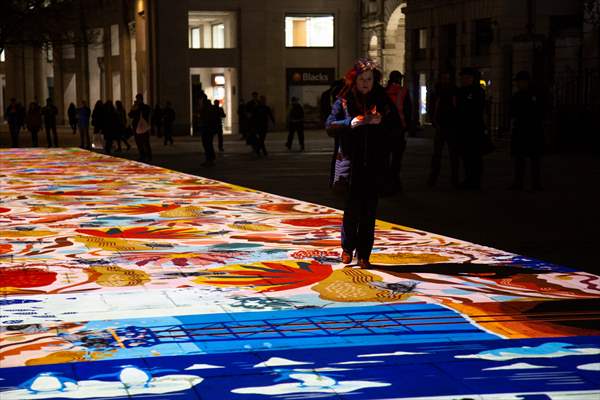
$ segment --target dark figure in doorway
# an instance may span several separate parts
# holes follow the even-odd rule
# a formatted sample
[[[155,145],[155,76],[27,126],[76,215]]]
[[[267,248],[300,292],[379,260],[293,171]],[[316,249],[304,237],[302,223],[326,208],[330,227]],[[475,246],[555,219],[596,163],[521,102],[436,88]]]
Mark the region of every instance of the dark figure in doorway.
[[[215,112],[211,103],[203,91],[199,100],[199,126],[205,157],[205,162],[200,165],[208,167],[214,165],[216,157],[214,147],[213,140],[215,132],[214,127]]]
[[[132,128],[134,133],[135,139],[139,154],[139,160],[143,162],[150,161],[152,160],[152,152],[150,142],[150,133],[151,127],[149,123],[152,111],[150,107],[144,103],[142,94],[137,94],[136,99],[132,108],[128,115],[132,120]]]
[[[151,120],[152,130],[152,135],[156,135],[158,138],[162,137],[162,110],[159,103],[158,102],[152,112]]]
[[[252,98],[245,106],[245,111],[247,123],[246,142],[249,145],[256,151],[256,149],[258,142],[258,116],[257,109],[259,108],[260,104],[259,96],[257,92],[252,92]]]
[[[213,105],[212,116],[212,120],[213,118],[212,124],[214,131],[217,136],[218,140],[218,148],[220,152],[224,152],[223,141],[223,120],[226,116],[226,115],[223,109],[220,105],[220,100],[214,100]]]
[[[5,115],[5,119],[9,126],[10,135],[11,139],[11,147],[19,147],[19,132],[21,126],[19,120],[19,106],[15,98],[11,98],[10,103],[6,110]]]
[[[513,123],[511,142],[511,153],[515,163],[515,173],[514,182],[510,189],[517,190],[523,189],[526,161],[528,157],[531,165],[532,186],[534,190],[541,190],[541,166],[540,166],[544,143],[543,130],[544,105],[541,97],[531,87],[530,82],[531,78],[527,71],[520,71],[515,78],[517,92],[511,97],[510,110]]]
[[[119,121],[117,113],[113,103],[110,99],[104,105],[103,115],[103,119],[102,127],[103,125],[102,133],[104,137],[104,150],[105,154],[110,155],[112,151],[112,146],[114,141],[117,140],[118,142],[119,128]]]
[[[96,134],[101,133],[102,129],[102,125],[103,117],[102,118],[103,110],[103,104],[101,100],[98,100],[95,104],[93,109],[91,118],[91,122],[94,127],[94,134]]]
[[[69,125],[73,132],[74,136],[77,132],[77,109],[75,104],[70,102],[67,112]]]
[[[336,100],[338,95],[345,85],[345,79],[339,79],[334,82],[329,89],[321,94],[320,103],[320,109],[321,119],[325,125],[327,119],[331,113],[332,107]],[[333,137],[334,143],[332,158],[330,166],[330,172],[329,187],[334,187],[335,168],[339,147],[339,138],[335,130],[327,130],[328,135]]]
[[[173,125],[176,119],[176,115],[174,110],[170,101],[167,101],[163,111],[164,145],[166,146],[169,142],[172,146],[174,144],[173,137]]]
[[[246,105],[243,99],[240,99],[240,100],[237,111],[240,136],[241,134],[240,140],[246,140],[247,136],[248,128],[248,120],[246,112]]]
[[[58,138],[56,124],[56,117],[58,113],[57,107],[53,105],[52,99],[48,98],[46,101],[46,106],[42,110],[47,141],[47,145],[49,148],[53,145],[58,148]]]
[[[254,112],[256,116],[256,128],[257,144],[255,150],[257,155],[261,156],[261,151],[264,156],[268,155],[265,144],[267,134],[270,120],[274,125],[275,121],[272,112],[271,108],[267,105],[265,96],[260,96],[259,105],[255,108]]]
[[[457,142],[459,151],[463,164],[465,172],[465,180],[460,184],[460,188],[470,190],[479,190],[481,186],[483,167],[483,159],[482,148],[485,137],[484,113],[485,107],[485,94],[479,83],[479,73],[474,69],[470,68],[466,68],[461,71],[461,86],[457,91],[457,96],[456,119],[458,124],[457,129]]]
[[[451,169],[451,182],[454,187],[458,187],[459,183],[459,157],[457,145],[456,128],[457,89],[450,79],[450,74],[444,71],[440,76],[432,97],[432,107],[431,111],[433,124],[435,128],[434,146],[431,164],[431,169],[428,181],[428,186],[434,186],[439,176],[441,167],[443,150],[445,145],[447,145]]]
[[[91,115],[91,111],[86,102],[82,100],[81,105],[77,111],[77,115],[78,125],[80,136],[80,148],[85,149],[91,149],[91,144],[90,140],[89,127]]]
[[[32,139],[32,147],[38,147],[38,133],[41,129],[42,125],[42,118],[41,109],[40,105],[35,102],[30,103],[26,118],[26,122],[27,128],[30,131]]]
[[[296,97],[292,97],[291,102],[291,107],[288,116],[288,135],[286,145],[287,149],[291,150],[292,145],[295,133],[297,132],[299,142],[301,151],[304,151],[305,148],[304,143],[304,110],[302,106]]]
[[[115,110],[117,117],[117,124],[116,139],[119,153],[122,151],[122,143],[125,144],[127,151],[131,150],[131,145],[129,144],[128,139],[130,136],[130,131],[127,125],[127,114],[122,102],[118,100],[115,103]]]
[[[388,167],[387,159],[389,138],[394,129],[398,129],[399,119],[396,108],[382,87],[374,84],[373,72],[376,63],[367,59],[360,59],[346,75],[346,86],[342,91],[334,105],[326,124],[327,130],[336,130],[340,138],[341,151],[350,161],[350,179],[344,212],[342,234],[342,262],[348,264],[352,262],[354,250],[356,250],[359,264],[362,268],[370,268],[369,259],[373,246],[378,195],[383,188]]]
[[[391,193],[402,191],[402,185],[400,175],[402,160],[406,147],[406,133],[408,132],[411,122],[411,113],[412,107],[408,89],[402,85],[403,76],[401,72],[395,70],[390,73],[387,85],[385,90],[389,98],[396,107],[397,112],[400,118],[400,123],[397,131],[391,132],[390,141],[390,188],[386,190]]]

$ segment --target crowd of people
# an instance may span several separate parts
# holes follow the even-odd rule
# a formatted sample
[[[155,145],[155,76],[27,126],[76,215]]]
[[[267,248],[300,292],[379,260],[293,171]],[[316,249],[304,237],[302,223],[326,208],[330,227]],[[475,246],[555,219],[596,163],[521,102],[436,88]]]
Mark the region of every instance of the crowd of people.
[[[494,149],[484,123],[485,93],[480,84],[480,74],[475,68],[464,68],[459,75],[459,86],[453,84],[451,72],[441,72],[428,100],[428,112],[435,131],[428,184],[435,187],[440,174],[444,149],[449,153],[451,184],[457,189],[478,190],[481,186],[484,168],[484,156]],[[142,161],[152,160],[151,136],[162,138],[164,145],[173,144],[173,127],[177,116],[169,100],[162,107],[158,102],[154,108],[144,103],[143,95],[139,94],[128,112],[121,101],[96,101],[92,111],[84,100],[77,106],[71,102],[67,110],[68,124],[74,136],[79,132],[81,149],[102,148],[106,154],[131,149],[130,138],[134,138]],[[510,102],[511,117],[513,122],[511,152],[515,163],[514,181],[510,189],[523,190],[526,164],[529,159],[531,167],[532,189],[541,190],[541,159],[543,147],[543,101],[532,88],[530,75],[522,70],[514,77],[517,89]],[[411,97],[402,72],[392,71],[383,87],[381,72],[376,68],[371,66],[374,93],[383,94],[396,117],[387,126],[386,160],[384,194],[402,192],[401,168],[408,134],[415,125]],[[38,133],[44,129],[47,147],[58,147],[57,120],[58,110],[49,97],[43,107],[34,100],[26,109],[13,98],[4,113],[10,130],[11,146],[18,147],[20,131],[26,129],[30,132],[32,146],[37,147],[39,143]],[[275,125],[274,114],[263,95],[253,91],[251,101],[240,100],[237,112],[241,137],[259,157],[268,155],[266,140],[270,125]],[[332,158],[330,185],[337,190],[347,185],[351,170],[351,157],[344,152],[341,138],[331,130],[330,118],[338,100],[348,97],[349,76],[335,82],[321,97],[321,113],[329,134],[334,137],[334,153]],[[220,100],[210,100],[202,90],[194,118],[194,132],[201,135],[205,158],[204,166],[215,165],[216,155],[213,141],[216,136],[219,153],[224,151],[223,120],[226,116]],[[292,96],[287,115],[288,136],[284,146],[290,151],[296,136],[301,151],[305,150],[304,129],[305,121],[304,110],[298,98]],[[380,114],[382,105],[373,104],[374,110],[361,110],[364,118]]]
[[[348,264],[357,256],[359,267],[370,268],[369,258],[373,246],[378,197],[402,191],[400,176],[402,157],[406,147],[406,135],[412,123],[409,91],[402,84],[402,74],[398,71],[392,71],[385,87],[381,84],[381,74],[372,60],[360,58],[341,80],[336,82],[321,98],[327,133],[334,138],[334,152],[331,167],[331,186],[346,195],[342,231],[342,262]],[[480,74],[475,68],[464,68],[460,73],[460,87],[455,87],[448,72],[441,73],[432,98],[431,115],[436,132],[428,184],[434,186],[440,173],[443,148],[447,146],[451,165],[451,182],[458,189],[477,190],[481,188],[484,156],[495,149],[485,127],[485,93],[480,84]],[[511,153],[515,161],[515,179],[510,189],[523,190],[526,161],[530,158],[532,173],[532,188],[541,191],[540,161],[543,147],[543,101],[532,88],[530,75],[524,70],[515,76],[517,88],[510,105],[513,126]],[[459,167],[462,162],[464,170],[462,181]]]
[[[138,94],[128,113],[121,101],[97,101],[92,111],[85,100],[81,102],[78,108],[74,103],[70,103],[67,109],[67,120],[73,135],[80,134],[80,147],[84,149],[102,148],[106,154],[110,154],[114,151],[121,152],[124,145],[126,150],[130,150],[131,146],[128,140],[133,136],[139,151],[141,161],[150,161],[152,157],[149,138],[151,134],[164,138],[164,145],[173,144],[173,127],[176,117],[175,112],[170,102],[166,102],[163,109],[157,103],[154,109],[144,103],[142,94]],[[37,100],[31,102],[26,109],[12,97],[5,113],[5,118],[9,126],[12,147],[19,147],[19,134],[25,129],[31,133],[31,144],[34,148],[39,146],[38,134],[41,129],[45,129],[47,147],[58,147],[57,121],[58,109],[53,103],[51,98],[47,98],[45,107],[40,106]]]

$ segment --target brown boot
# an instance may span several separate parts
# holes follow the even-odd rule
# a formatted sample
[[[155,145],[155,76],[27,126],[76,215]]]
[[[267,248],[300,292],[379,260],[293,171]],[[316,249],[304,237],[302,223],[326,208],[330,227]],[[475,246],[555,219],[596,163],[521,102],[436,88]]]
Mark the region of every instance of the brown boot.
[[[370,269],[372,265],[370,263],[368,259],[360,258],[358,260],[359,267],[362,269]]]
[[[348,252],[344,250],[342,253],[341,258],[342,263],[346,264],[350,264],[352,261],[353,257],[351,252]]]

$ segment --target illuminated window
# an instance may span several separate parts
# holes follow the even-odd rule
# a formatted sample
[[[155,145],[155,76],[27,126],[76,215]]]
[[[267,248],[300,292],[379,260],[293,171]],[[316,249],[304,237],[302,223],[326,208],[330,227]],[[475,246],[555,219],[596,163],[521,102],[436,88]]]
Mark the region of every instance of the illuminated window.
[[[202,48],[201,47],[201,27],[193,27],[195,28],[191,28],[191,38],[190,47],[196,49]]]
[[[216,24],[212,25],[212,31],[211,35],[212,41],[212,48],[222,49],[225,48],[225,25],[222,23],[218,24]]]
[[[236,47],[236,16],[235,12],[223,11],[192,11],[188,13],[189,47],[193,49],[227,49]]]
[[[322,15],[320,16],[285,16],[285,36],[286,47],[334,47],[334,15]]]
[[[5,62],[5,50],[3,49],[1,50],[0,51],[0,62]]]

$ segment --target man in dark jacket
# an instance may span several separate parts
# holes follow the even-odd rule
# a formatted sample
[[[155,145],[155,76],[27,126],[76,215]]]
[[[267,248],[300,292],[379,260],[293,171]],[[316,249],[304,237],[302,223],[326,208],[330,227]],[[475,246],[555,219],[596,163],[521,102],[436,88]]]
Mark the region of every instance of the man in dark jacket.
[[[269,125],[269,119],[274,125],[275,121],[272,112],[271,108],[267,105],[265,96],[260,96],[259,102],[258,106],[254,109],[255,121],[255,125],[257,137],[257,144],[255,148],[256,154],[260,156],[262,151],[264,157],[268,155],[265,144],[267,134]]]
[[[164,138],[164,143],[165,147],[169,142],[172,146],[174,144],[172,136],[173,132],[173,125],[176,119],[176,115],[174,110],[170,101],[167,101],[164,109],[163,110],[163,116]]]
[[[519,190],[523,189],[526,160],[528,157],[531,163],[532,185],[534,190],[542,190],[540,161],[543,150],[543,113],[544,111],[543,102],[539,95],[532,90],[530,86],[530,74],[526,71],[520,71],[515,78],[518,91],[512,96],[510,106],[510,111],[513,123],[511,142],[511,153],[515,162],[515,172],[514,183],[510,188],[514,190]]]
[[[289,131],[286,144],[287,149],[290,150],[292,145],[295,133],[297,132],[298,136],[298,140],[302,151],[304,151],[304,110],[302,106],[296,97],[292,97],[291,102],[291,106],[288,117],[288,131]]]
[[[52,147],[53,143],[52,138],[54,139],[54,146],[58,148],[58,138],[56,124],[56,117],[58,113],[57,107],[53,105],[52,99],[48,98],[46,102],[46,106],[42,108],[42,113],[44,121],[44,125],[47,139],[47,143],[48,147]]]
[[[5,118],[8,123],[10,132],[11,140],[11,147],[19,147],[19,143],[20,119],[19,112],[20,114],[19,106],[15,98],[11,98],[10,103],[6,110],[5,114]]]
[[[151,109],[148,105],[144,103],[142,94],[137,94],[136,99],[132,108],[128,115],[132,120],[132,127],[134,132],[136,144],[139,152],[140,161],[152,161],[152,152],[150,142],[150,133],[151,127],[150,125]]]
[[[444,146],[447,144],[451,167],[451,182],[454,187],[458,187],[459,181],[458,175],[459,158],[456,141],[456,121],[457,89],[450,79],[450,75],[447,71],[440,74],[439,82],[436,84],[432,100],[432,118],[435,129],[434,147],[431,164],[431,170],[428,182],[428,186],[434,186],[440,173]]]
[[[469,190],[480,190],[483,167],[482,147],[485,133],[484,117],[485,101],[485,94],[478,81],[478,72],[474,69],[470,68],[466,68],[461,71],[461,86],[457,91],[457,97],[456,118],[458,122],[457,131],[457,141],[460,154],[464,165],[465,173],[465,180],[459,187]]]

